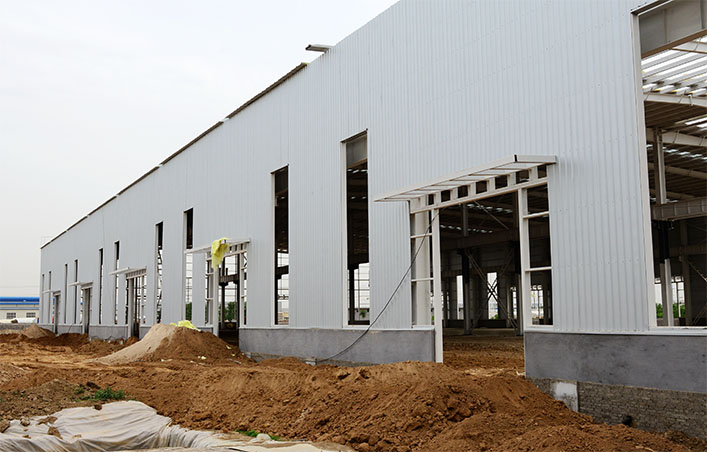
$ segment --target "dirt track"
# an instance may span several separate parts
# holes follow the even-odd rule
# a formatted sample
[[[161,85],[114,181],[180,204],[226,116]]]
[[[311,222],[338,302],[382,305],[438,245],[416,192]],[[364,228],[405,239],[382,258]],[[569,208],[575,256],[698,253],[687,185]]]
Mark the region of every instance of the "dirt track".
[[[271,360],[256,364],[237,354],[228,359],[222,350],[203,351],[207,359],[189,355],[182,359],[153,357],[154,361],[117,365],[100,364],[90,360],[120,349],[122,345],[87,340],[78,335],[31,339],[2,334],[0,342],[0,414],[7,419],[30,415],[49,414],[62,407],[91,403],[78,399],[76,388],[98,386],[125,390],[129,396],[148,404],[185,427],[231,431],[252,429],[288,438],[345,443],[360,451],[673,451],[704,450],[705,443],[676,434],[652,434],[625,427],[594,424],[589,417],[573,412],[545,395],[524,379],[522,341],[516,338],[446,339],[445,365],[430,363],[405,363],[355,368],[324,366],[313,367],[292,359]],[[225,343],[209,340],[204,347],[226,347]]]

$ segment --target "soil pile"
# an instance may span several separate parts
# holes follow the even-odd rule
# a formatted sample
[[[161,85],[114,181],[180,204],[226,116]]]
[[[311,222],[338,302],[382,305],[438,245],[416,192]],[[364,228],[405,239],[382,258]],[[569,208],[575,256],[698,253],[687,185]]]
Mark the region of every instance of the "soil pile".
[[[682,436],[648,433],[626,427],[595,424],[590,417],[576,413],[543,393],[517,373],[522,359],[522,340],[505,338],[502,343],[475,341],[452,347],[454,365],[412,362],[365,367],[310,366],[293,359],[268,360],[257,364],[249,360],[212,358],[225,350],[227,356],[237,352],[210,334],[162,325],[155,333],[129,348],[131,358],[144,361],[114,366],[88,362],[71,347],[45,347],[34,341],[0,343],[0,363],[23,368],[6,368],[9,377],[19,371],[23,374],[0,384],[0,399],[15,400],[0,413],[17,419],[30,407],[38,414],[50,414],[58,408],[81,402],[76,388],[111,387],[151,406],[183,426],[197,429],[250,430],[278,435],[284,438],[345,443],[360,452],[519,451],[641,451],[682,452],[705,449],[706,442]],[[35,393],[53,405],[26,398]],[[64,387],[55,387],[51,393],[45,390],[55,384],[59,378]],[[193,358],[212,355],[206,360]],[[145,341],[141,349],[133,348]]]
[[[20,333],[24,336],[31,339],[36,339],[48,337],[55,337],[54,333],[49,330],[42,328],[35,324],[34,324],[25,329]]]
[[[55,379],[34,387],[24,390],[0,391],[0,417],[7,419],[13,419],[53,413],[67,407],[84,406],[93,406],[96,402],[92,400],[82,400],[78,385]]]
[[[188,328],[156,323],[149,331],[143,339],[119,351],[98,359],[95,361],[106,364],[120,364],[143,361],[180,360],[207,361],[224,360],[237,357],[240,353],[236,349],[210,333],[202,332]]]
[[[53,335],[34,338],[29,338],[30,341],[37,344],[48,346],[69,347],[73,349],[81,347],[89,342],[88,336],[84,334],[74,333],[66,333],[56,336]]]
[[[253,364],[213,366],[183,363],[168,366],[122,367],[119,371],[94,377],[99,384],[119,388],[130,388],[131,396],[152,406],[181,425],[190,428],[234,430],[253,430],[280,435],[285,438],[324,441],[346,444],[361,452],[372,451],[484,451],[527,450],[554,451],[575,450],[608,451],[636,451],[637,445],[664,452],[686,452],[686,448],[669,441],[665,437],[622,427],[593,424],[592,418],[571,411],[561,402],[553,400],[523,378],[515,376],[480,377],[471,372],[454,369],[441,364],[412,362],[357,368],[326,366],[312,367],[290,358]]]

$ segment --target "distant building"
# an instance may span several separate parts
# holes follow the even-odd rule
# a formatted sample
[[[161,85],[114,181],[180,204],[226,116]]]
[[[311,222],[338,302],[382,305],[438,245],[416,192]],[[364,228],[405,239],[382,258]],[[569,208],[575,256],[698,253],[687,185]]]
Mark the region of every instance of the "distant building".
[[[16,319],[18,323],[34,323],[38,322],[39,316],[39,297],[0,297],[0,322],[4,323],[11,322]]]

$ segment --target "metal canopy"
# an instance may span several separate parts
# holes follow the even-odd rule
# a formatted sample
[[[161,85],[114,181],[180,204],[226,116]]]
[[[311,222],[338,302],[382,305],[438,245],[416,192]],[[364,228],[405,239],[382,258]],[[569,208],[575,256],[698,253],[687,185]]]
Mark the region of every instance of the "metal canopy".
[[[375,199],[376,202],[412,201],[424,196],[455,189],[475,183],[489,181],[501,176],[509,176],[520,171],[529,171],[540,166],[556,163],[556,157],[549,155],[514,155],[477,167],[468,169],[425,183],[390,192]]]
[[[226,243],[229,247],[229,251],[225,254],[228,255],[236,254],[241,250],[245,249],[245,245],[247,245],[250,241],[249,239],[245,239],[233,240],[228,239]],[[211,251],[211,244],[185,250],[183,254],[205,254],[210,255]]]

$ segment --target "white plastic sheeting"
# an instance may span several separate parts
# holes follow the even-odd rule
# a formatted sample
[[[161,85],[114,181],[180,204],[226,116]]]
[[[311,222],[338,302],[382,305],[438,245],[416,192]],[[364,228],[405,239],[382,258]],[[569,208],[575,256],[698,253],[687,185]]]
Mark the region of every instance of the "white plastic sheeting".
[[[241,439],[229,439],[226,435],[213,432],[188,430],[176,425],[171,425],[172,419],[157,414],[154,409],[140,402],[134,401],[124,401],[106,404],[99,410],[89,407],[82,407],[65,409],[53,415],[57,420],[46,421],[46,416],[31,417],[29,425],[25,426],[18,420],[13,420],[8,428],[0,436],[0,450],[4,452],[93,452],[143,450],[170,447],[195,448],[213,450],[228,448],[250,452],[265,451],[276,445],[278,452],[318,452],[351,450],[343,446],[324,449],[305,443],[285,443],[273,441],[264,441],[259,438],[248,441]],[[61,437],[48,433],[51,427],[55,427]]]

